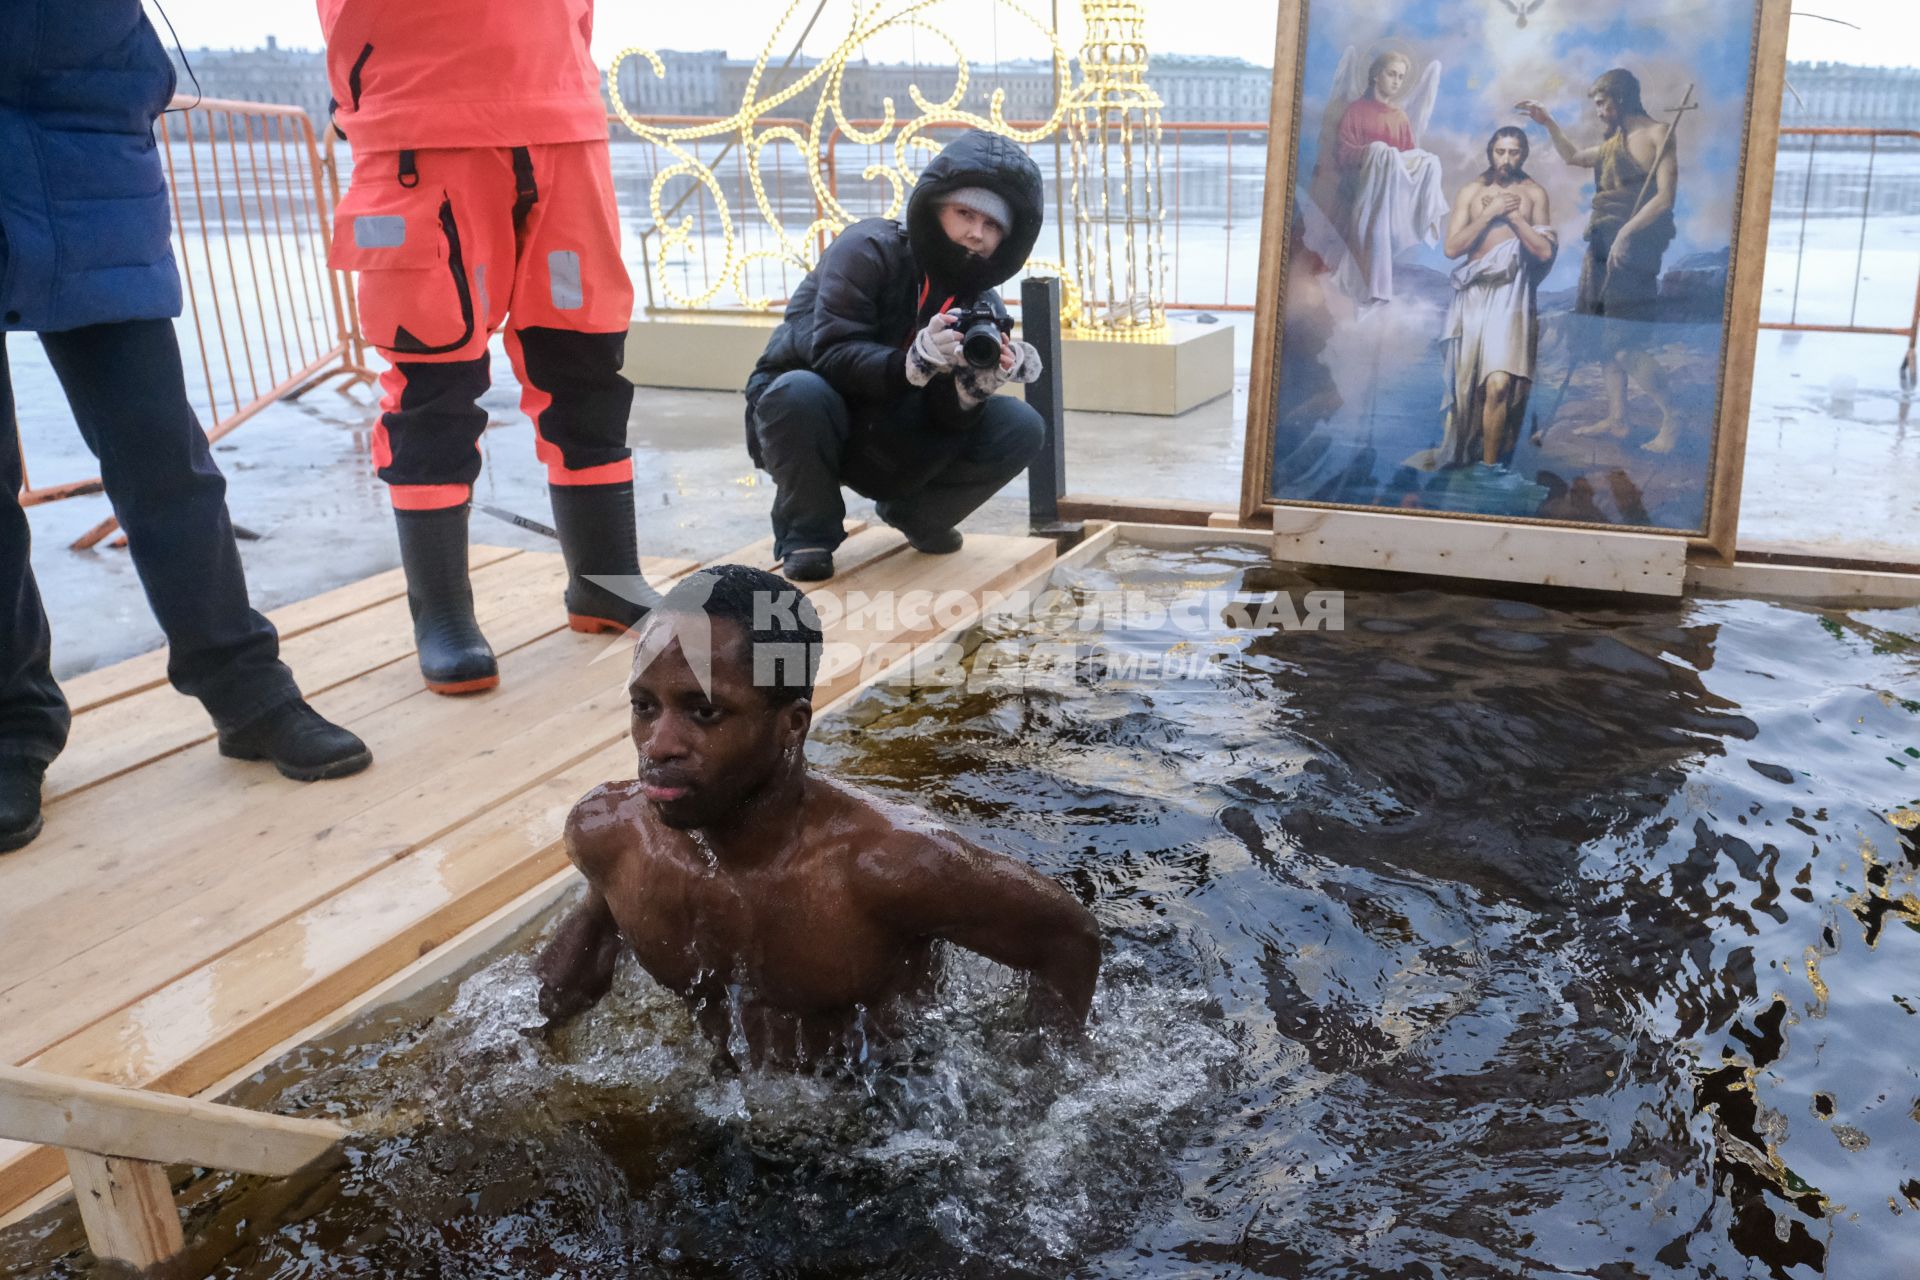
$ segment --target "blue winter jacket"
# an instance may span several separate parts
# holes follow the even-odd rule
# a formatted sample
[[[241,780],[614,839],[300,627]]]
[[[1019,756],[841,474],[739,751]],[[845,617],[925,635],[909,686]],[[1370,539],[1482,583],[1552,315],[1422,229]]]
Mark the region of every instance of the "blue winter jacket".
[[[180,284],[170,245],[168,194],[152,126],[175,90],[173,66],[136,0],[0,0],[0,326],[7,330],[55,331],[102,323],[178,316],[182,304]]]

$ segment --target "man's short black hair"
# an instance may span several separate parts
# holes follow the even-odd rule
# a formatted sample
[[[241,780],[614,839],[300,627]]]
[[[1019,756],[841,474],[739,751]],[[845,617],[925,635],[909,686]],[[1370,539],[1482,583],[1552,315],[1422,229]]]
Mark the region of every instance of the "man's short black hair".
[[[796,586],[773,573],[739,564],[725,564],[703,568],[677,582],[663,597],[658,612],[703,613],[711,620],[733,621],[747,634],[754,681],[775,707],[812,697],[824,639],[815,607]]]

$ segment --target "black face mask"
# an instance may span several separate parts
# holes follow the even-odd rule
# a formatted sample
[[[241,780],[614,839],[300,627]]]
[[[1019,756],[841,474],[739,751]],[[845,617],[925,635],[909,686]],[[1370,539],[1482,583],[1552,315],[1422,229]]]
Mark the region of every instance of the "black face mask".
[[[978,255],[951,240],[940,226],[936,205],[929,201],[920,215],[912,219],[908,231],[916,260],[942,296],[951,295],[962,298],[969,298],[998,283],[1001,273],[994,271],[993,259]]]

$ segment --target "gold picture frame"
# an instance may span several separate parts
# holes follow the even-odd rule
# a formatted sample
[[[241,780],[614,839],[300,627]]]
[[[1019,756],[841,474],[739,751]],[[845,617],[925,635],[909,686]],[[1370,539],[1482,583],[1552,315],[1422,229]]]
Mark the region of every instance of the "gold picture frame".
[[[1458,21],[1462,12],[1488,24],[1492,39],[1476,42],[1476,52],[1500,58],[1502,48],[1527,48],[1534,35],[1553,38],[1555,27],[1542,12],[1542,0],[1520,8],[1534,14],[1534,35],[1526,35],[1526,14],[1497,0],[1366,0],[1360,7],[1313,4],[1313,0],[1280,0],[1260,252],[1253,363],[1241,494],[1242,523],[1269,518],[1276,507],[1411,511],[1449,520],[1496,520],[1554,527],[1685,536],[1691,546],[1732,559],[1740,506],[1741,462],[1744,456],[1781,98],[1785,80],[1789,0],[1715,0],[1727,26],[1731,15],[1749,14],[1749,25],[1737,34],[1749,37],[1744,93],[1736,114],[1729,99],[1715,104],[1715,119],[1741,125],[1738,146],[1727,146],[1726,129],[1709,130],[1696,150],[1703,164],[1721,156],[1722,168],[1732,156],[1732,173],[1688,173],[1688,113],[1698,108],[1692,83],[1682,95],[1681,78],[1727,83],[1734,61],[1724,58],[1695,76],[1685,55],[1696,49],[1699,63],[1713,63],[1713,56],[1727,45],[1713,46],[1714,37],[1727,34],[1703,28],[1695,15],[1692,31],[1675,30],[1674,53],[1659,59],[1659,75],[1649,75],[1644,112],[1661,121],[1660,143],[1627,221],[1652,202],[1646,194],[1658,185],[1656,169],[1672,153],[1672,165],[1658,173],[1681,173],[1668,196],[1667,224],[1683,249],[1689,233],[1697,240],[1723,226],[1727,245],[1716,254],[1696,252],[1686,261],[1707,261],[1707,269],[1681,270],[1653,254],[1655,289],[1643,319],[1616,319],[1628,314],[1628,306],[1605,300],[1605,275],[1590,289],[1589,271],[1583,256],[1577,264],[1560,262],[1574,253],[1595,254],[1599,214],[1592,202],[1601,182],[1628,191],[1633,172],[1630,144],[1639,145],[1628,125],[1611,125],[1596,97],[1596,119],[1576,119],[1564,108],[1565,126],[1546,105],[1539,109],[1551,126],[1522,112],[1499,120],[1484,104],[1494,101],[1504,69],[1475,67],[1475,78],[1457,76],[1463,96],[1476,94],[1488,127],[1517,125],[1530,135],[1530,155],[1519,174],[1533,183],[1532,172],[1548,174],[1535,185],[1552,184],[1560,194],[1548,221],[1535,232],[1557,232],[1557,257],[1542,278],[1560,285],[1550,314],[1545,284],[1530,285],[1527,306],[1539,357],[1489,356],[1488,361],[1522,362],[1539,378],[1510,378],[1499,385],[1523,387],[1508,398],[1521,400],[1521,416],[1502,401],[1493,401],[1488,382],[1475,382],[1485,365],[1474,365],[1457,375],[1467,358],[1456,354],[1475,347],[1474,315],[1493,315],[1509,327],[1524,321],[1511,319],[1522,304],[1503,294],[1500,306],[1474,313],[1466,320],[1468,338],[1437,341],[1428,347],[1397,347],[1380,363],[1380,350],[1388,335],[1414,332],[1446,303],[1447,281],[1464,302],[1470,287],[1459,284],[1465,265],[1477,260],[1454,254],[1446,260],[1464,265],[1451,276],[1417,268],[1417,283],[1425,288],[1423,296],[1369,297],[1369,290],[1393,290],[1402,276],[1405,251],[1386,239],[1386,284],[1368,284],[1371,263],[1379,263],[1383,253],[1376,253],[1363,268],[1358,250],[1352,260],[1328,267],[1344,248],[1357,243],[1348,226],[1380,226],[1363,215],[1327,216],[1308,189],[1358,191],[1351,203],[1374,199],[1379,186],[1367,186],[1369,178],[1338,177],[1331,185],[1319,169],[1321,159],[1343,145],[1350,119],[1357,119],[1355,138],[1365,138],[1366,111],[1355,111],[1351,99],[1334,131],[1332,114],[1339,101],[1324,92],[1309,100],[1309,80],[1319,89],[1345,75],[1356,85],[1360,67],[1369,66],[1367,93],[1381,122],[1399,112],[1392,129],[1400,129],[1408,118],[1390,94],[1390,72],[1385,80],[1372,76],[1382,59],[1404,63],[1402,77],[1412,79],[1424,40],[1392,36],[1392,23],[1382,23],[1382,14],[1421,22]],[[1391,141],[1403,154],[1380,161],[1384,182],[1401,182],[1395,167],[1416,171],[1427,186],[1414,202],[1423,215],[1434,206],[1434,191],[1450,203],[1450,219],[1466,219],[1461,236],[1470,236],[1474,191],[1480,200],[1495,200],[1513,171],[1493,165],[1497,137],[1487,143],[1488,167],[1479,175],[1465,162],[1465,132],[1431,123],[1453,151],[1445,158],[1430,154],[1430,173],[1409,157],[1412,149]],[[1635,58],[1598,40],[1591,56],[1582,55],[1557,86],[1557,101],[1584,106],[1577,86],[1616,64]],[[1703,285],[1686,322],[1670,322],[1668,315],[1681,315],[1668,293],[1668,276],[1680,276],[1680,285],[1712,280],[1717,255],[1724,255],[1724,282],[1718,288],[1718,325],[1703,317],[1711,317],[1713,294]],[[1288,471],[1276,449],[1286,444],[1286,462],[1311,454],[1335,478],[1306,496],[1298,465]],[[1367,340],[1365,326],[1374,326],[1373,383],[1340,362],[1336,347],[1350,351]],[[1367,419],[1367,454],[1356,453],[1359,412],[1352,406],[1354,386],[1370,386],[1373,416]],[[1427,59],[1427,120],[1435,100],[1447,94],[1448,76],[1437,58]],[[1671,472],[1658,486],[1646,486],[1660,498],[1635,508],[1639,491],[1633,469]],[[1441,444],[1396,463],[1393,449],[1424,430]],[[1578,455],[1569,469],[1592,465],[1594,473],[1574,472],[1571,478],[1542,466],[1531,479],[1520,460],[1561,465],[1567,455]],[[1570,6],[1559,19],[1559,41],[1578,38],[1578,23],[1593,20]],[[1309,400],[1298,371],[1309,358],[1328,385]],[[1334,51],[1350,33],[1368,33],[1386,26],[1386,38],[1353,38],[1336,72],[1327,76]],[[1354,460],[1343,463],[1357,476],[1364,463],[1374,468],[1356,483],[1326,455],[1341,447],[1354,451]],[[1725,222],[1687,208],[1690,192],[1704,192],[1699,201],[1716,200],[1716,209],[1724,209]],[[1578,187],[1572,170],[1582,160],[1614,165]],[[1659,421],[1659,435],[1635,439],[1634,415]],[[1712,413],[1699,410],[1711,346]],[[1314,231],[1325,245],[1330,227],[1336,238],[1331,254],[1306,248]],[[1631,278],[1623,258],[1605,260],[1616,281]],[[1454,302],[1439,325],[1442,332],[1461,330]],[[1639,375],[1649,365],[1654,369],[1644,375],[1652,386],[1665,386],[1666,398],[1641,389]],[[1380,367],[1400,379],[1390,395],[1381,389]],[[1421,399],[1430,385],[1436,420],[1429,425]],[[1427,257],[1453,244],[1415,246],[1415,257]],[[1679,392],[1680,381],[1667,369],[1668,382],[1660,382],[1664,368],[1675,367],[1691,379]],[[1303,316],[1319,317],[1322,308],[1330,319],[1315,333]],[[1611,486],[1613,497],[1595,498],[1596,476]],[[1508,96],[1519,98],[1524,78],[1515,70]],[[1525,509],[1538,490],[1549,494],[1537,511]],[[1294,340],[1294,378],[1288,378],[1288,335]],[[1652,240],[1645,230],[1630,230],[1620,240]],[[1600,143],[1578,146],[1600,128],[1608,131]],[[1464,411],[1454,387],[1472,386]],[[1328,278],[1357,297],[1333,296]],[[1699,4],[1674,4],[1675,14],[1697,12]],[[1605,150],[1607,138],[1620,133],[1619,149]],[[1687,486],[1697,482],[1697,518],[1690,518],[1695,497]],[[1497,23],[1509,23],[1520,13],[1514,36]],[[1332,300],[1308,306],[1314,290]],[[1344,497],[1378,495],[1377,501],[1341,501]],[[1557,397],[1548,400],[1549,382],[1557,380]],[[1623,397],[1613,397],[1613,385],[1624,381]],[[1501,353],[1524,348],[1524,342],[1502,346]],[[1464,116],[1471,107],[1454,107],[1451,117]],[[1578,269],[1578,287],[1564,283]],[[1661,445],[1683,459],[1664,458]],[[1391,412],[1380,416],[1379,403],[1383,398]],[[1517,64],[1538,68],[1538,57]],[[1601,502],[1619,500],[1612,509],[1601,509]],[[1614,317],[1595,314],[1613,306]],[[1316,131],[1304,144],[1303,129]],[[1580,518],[1584,512],[1597,512],[1599,518]],[[1340,164],[1353,152],[1340,150]]]

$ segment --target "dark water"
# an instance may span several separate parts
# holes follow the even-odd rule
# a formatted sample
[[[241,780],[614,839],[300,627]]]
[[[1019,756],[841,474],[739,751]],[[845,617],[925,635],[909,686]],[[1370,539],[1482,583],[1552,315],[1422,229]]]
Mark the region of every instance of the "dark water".
[[[1177,554],[1123,547],[1073,580],[1088,591],[1127,585],[1168,600],[1210,589],[1345,588],[1344,631],[1233,629],[1212,609],[1195,635],[1143,616],[1104,633],[1110,673],[1139,655],[1215,656],[1204,676],[878,694],[818,735],[813,758],[841,778],[925,805],[977,840],[1033,861],[1091,902],[1109,937],[1095,1030],[1084,1058],[1037,1052],[1019,1034],[1019,998],[1003,970],[964,961],[911,1041],[812,1077],[732,1076],[712,1069],[684,1014],[635,972],[568,1040],[548,1049],[517,1034],[535,1016],[525,948],[490,964],[440,1010],[400,1011],[301,1054],[240,1093],[252,1105],[376,1118],[336,1176],[290,1187],[207,1178],[187,1188],[203,1267],[223,1276],[1178,1277],[1894,1277],[1920,1274],[1920,861],[1887,816],[1920,803],[1920,614],[1848,614],[1731,600],[1631,607],[1564,595],[1519,602],[1359,578],[1311,583],[1237,550]],[[85,1272],[72,1222],[56,1214],[0,1242],[0,1273],[67,1276]]]

